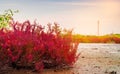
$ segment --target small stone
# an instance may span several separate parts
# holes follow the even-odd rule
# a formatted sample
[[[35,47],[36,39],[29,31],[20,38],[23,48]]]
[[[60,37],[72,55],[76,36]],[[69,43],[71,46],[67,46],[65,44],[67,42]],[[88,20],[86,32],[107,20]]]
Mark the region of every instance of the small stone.
[[[100,69],[100,66],[94,66],[94,68],[96,68]]]
[[[117,74],[117,72],[115,71],[113,71],[108,74]]]
[[[81,58],[85,58],[83,55]]]
[[[120,52],[120,50],[117,51]]]

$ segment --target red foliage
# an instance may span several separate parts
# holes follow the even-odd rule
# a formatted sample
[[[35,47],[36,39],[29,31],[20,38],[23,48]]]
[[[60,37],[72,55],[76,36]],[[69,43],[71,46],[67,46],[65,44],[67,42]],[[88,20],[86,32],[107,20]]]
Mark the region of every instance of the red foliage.
[[[115,43],[120,43],[120,38],[116,37],[114,37],[112,38]]]
[[[49,23],[47,31],[40,25],[36,23],[32,24],[28,21],[27,21],[23,23],[15,22],[13,21],[10,25],[11,30],[4,31],[4,29],[0,30],[0,54],[4,54],[2,55],[4,56],[0,57],[0,60],[4,58],[6,58],[6,59],[10,65],[11,64],[14,63],[17,67],[18,65],[18,64],[22,66],[35,66],[33,67],[37,69],[35,70],[40,70],[44,68],[54,67],[66,65],[69,66],[74,64],[76,60],[78,55],[76,55],[78,43],[74,43],[72,39],[72,31],[61,32],[61,31],[58,25],[55,22],[54,26],[51,26]]]

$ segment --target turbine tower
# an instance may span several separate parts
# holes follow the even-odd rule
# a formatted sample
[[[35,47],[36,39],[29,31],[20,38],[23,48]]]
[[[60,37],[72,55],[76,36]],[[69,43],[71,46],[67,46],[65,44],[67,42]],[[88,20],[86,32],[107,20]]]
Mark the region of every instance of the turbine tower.
[[[97,24],[97,35],[99,36],[100,33],[99,32],[100,21],[98,19]]]

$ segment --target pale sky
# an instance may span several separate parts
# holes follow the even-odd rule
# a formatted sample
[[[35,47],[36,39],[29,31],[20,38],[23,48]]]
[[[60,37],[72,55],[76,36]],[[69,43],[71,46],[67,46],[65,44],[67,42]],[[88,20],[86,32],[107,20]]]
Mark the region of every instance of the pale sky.
[[[100,23],[100,35],[108,34],[113,33],[120,33],[120,0],[0,0],[0,14],[5,10],[10,9],[15,10],[19,10],[19,13],[18,13],[14,15],[14,19],[19,21],[21,22],[26,20],[30,20],[32,22],[35,20],[40,23],[40,24],[45,25],[48,23],[52,23],[56,22],[59,23],[62,28],[73,29],[74,29],[74,33],[77,33],[87,35],[97,35],[97,22],[99,19]]]

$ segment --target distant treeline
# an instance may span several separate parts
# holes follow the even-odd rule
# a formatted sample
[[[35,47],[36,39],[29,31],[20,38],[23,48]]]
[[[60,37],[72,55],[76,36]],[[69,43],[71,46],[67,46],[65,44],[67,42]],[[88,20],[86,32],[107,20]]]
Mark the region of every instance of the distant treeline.
[[[111,34],[100,36],[88,35],[84,35],[77,34],[73,35],[73,41],[83,43],[120,43],[120,34]]]

